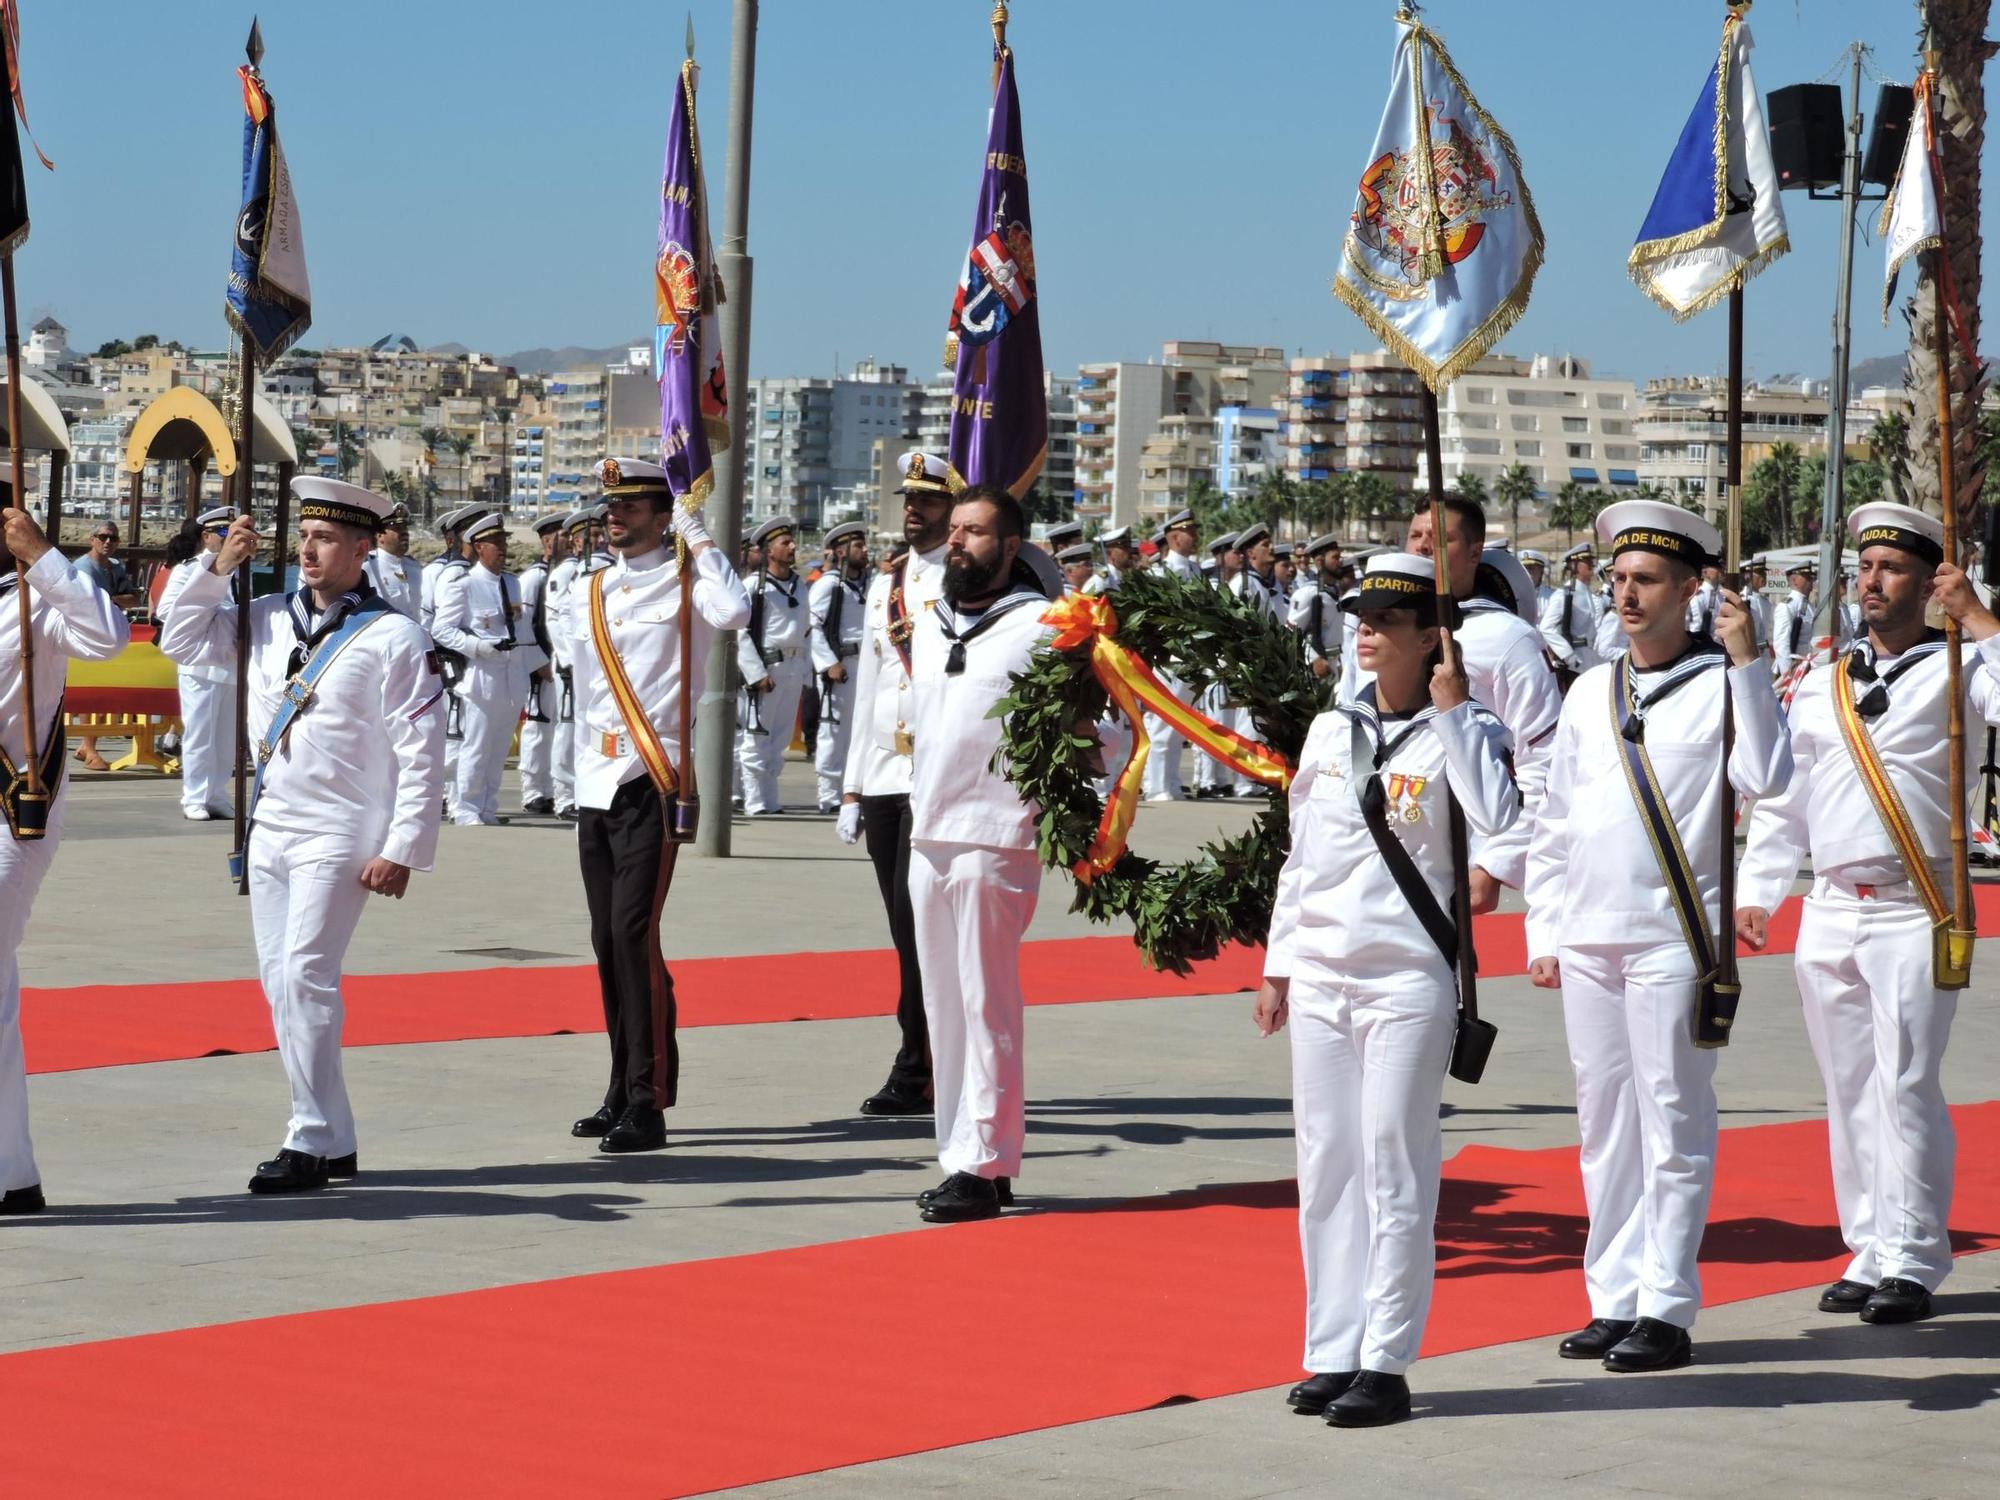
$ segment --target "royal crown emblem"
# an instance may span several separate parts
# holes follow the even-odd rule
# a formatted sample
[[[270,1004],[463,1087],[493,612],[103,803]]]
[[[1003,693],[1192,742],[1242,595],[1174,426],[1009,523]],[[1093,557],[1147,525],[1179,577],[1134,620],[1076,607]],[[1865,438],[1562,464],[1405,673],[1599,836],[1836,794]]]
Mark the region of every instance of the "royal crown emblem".
[[[622,471],[616,459],[604,459],[600,466],[600,476],[602,484],[607,487],[618,486],[622,481]]]
[[[908,457],[905,473],[908,479],[922,479],[926,477],[926,464],[924,455],[920,453],[913,453]]]

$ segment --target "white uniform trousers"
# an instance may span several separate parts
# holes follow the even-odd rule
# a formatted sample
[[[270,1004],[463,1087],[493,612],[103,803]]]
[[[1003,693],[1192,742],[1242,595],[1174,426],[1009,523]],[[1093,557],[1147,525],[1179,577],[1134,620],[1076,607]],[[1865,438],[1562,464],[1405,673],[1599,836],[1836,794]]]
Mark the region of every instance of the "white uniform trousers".
[[[1150,743],[1149,758],[1142,779],[1142,794],[1149,800],[1179,800],[1184,794],[1181,769],[1182,737],[1157,715],[1146,713],[1144,721]],[[1161,680],[1176,696],[1187,702],[1187,691],[1178,680],[1161,673]]]
[[[1217,761],[1197,748],[1194,752],[1194,784],[1197,791],[1230,791],[1234,785],[1232,774]],[[1225,695],[1220,687],[1211,687],[1192,705],[1200,712],[1220,724],[1233,727],[1235,710],[1225,708]]]
[[[1221,772],[1221,783],[1231,789],[1232,795],[1245,798],[1265,795],[1268,789],[1261,783],[1238,772],[1221,769],[1218,763],[1217,769]],[[1231,711],[1222,721],[1245,739],[1255,743],[1259,742],[1259,734],[1254,724],[1251,712],[1247,707]]]
[[[1123,715],[1114,707],[1095,726],[1105,773],[1102,777],[1094,778],[1093,785],[1100,798],[1109,799],[1118,775],[1125,765],[1131,752],[1132,738],[1130,727]],[[1156,741],[1149,747],[1149,759],[1141,780],[1141,796],[1145,795],[1145,784],[1152,779],[1152,757],[1160,753],[1160,747]],[[1174,749],[1177,755],[1179,747],[1177,740]]]
[[[1019,1176],[1024,1144],[1023,1002],[1018,951],[1039,895],[1040,865],[1035,850],[916,840],[912,845],[909,872],[914,931],[930,1037],[936,1137],[940,1164],[947,1173],[963,1172],[986,1178]]]
[[[23,1041],[20,1023],[20,980],[18,953],[37,891],[51,864],[61,835],[62,803],[59,799],[51,813],[49,829],[44,839],[18,842],[8,833],[0,832],[0,1193],[37,1185],[41,1179],[33,1155]]]
[[[463,699],[463,739],[453,777],[452,822],[463,825],[497,823],[500,782],[515,728],[519,720],[521,705],[508,695],[483,699],[471,697]]]
[[[1889,899],[1865,898],[1822,876],[1804,903],[1794,963],[1808,1032],[1827,1094],[1831,1167],[1843,1238],[1854,1256],[1842,1278],[1872,1285],[1888,1278],[1910,1279],[1934,1291],[1952,1268],[1947,1229],[1954,1180],[1955,1134],[1939,1077],[1958,997],[1932,985],[1931,925],[1925,909],[1908,886],[1897,886]]]
[[[249,897],[261,982],[272,1011],[274,1034],[290,1086],[291,1115],[284,1147],[317,1156],[341,1156],[356,1150],[356,1133],[342,1070],[341,1040],[344,1012],[340,986],[343,958],[369,894],[358,877],[375,852],[343,834],[299,834],[258,826],[251,833]]]
[[[1559,952],[1565,1025],[1577,1088],[1581,1172],[1589,1216],[1584,1266],[1592,1317],[1622,1320],[1648,1317],[1691,1329],[1701,1301],[1697,1263],[1713,1180],[1718,1125],[1714,1081],[1717,1051],[1695,1048],[1691,1035],[1696,990],[1693,958],[1679,941],[1640,948],[1564,947]]]
[[[563,727],[554,722],[558,707],[559,681],[530,683],[529,718],[521,724],[519,759],[522,804],[555,796],[554,752]],[[535,719],[535,713],[543,715],[543,722]]]
[[[1434,971],[1407,971],[1361,978],[1295,974],[1288,994],[1302,1247],[1307,1295],[1304,1369],[1318,1373],[1366,1370],[1402,1375],[1417,1358],[1431,1300],[1435,1268],[1434,1230],[1442,1162],[1441,1100],[1455,1029],[1456,991],[1441,962]]]
[[[819,805],[838,804],[842,799],[844,777],[852,726],[856,686],[854,657],[843,660],[847,676],[839,683],[826,683],[816,677],[812,691],[824,691],[815,751],[815,767],[817,775],[817,796]]]
[[[747,814],[782,811],[778,776],[796,724],[800,698],[812,670],[802,651],[794,648],[767,665],[771,688],[757,696],[756,717],[765,734],[752,734],[747,713],[738,733],[738,763]]]
[[[549,711],[557,720],[553,727],[552,775],[554,787],[554,799],[559,812],[576,808],[574,767],[577,724],[573,718],[565,722],[561,718],[562,685],[559,677],[550,689],[550,699],[556,706]]]
[[[183,726],[181,748],[181,803],[184,809],[227,813],[233,809],[233,779],[235,683],[203,681],[184,670],[176,674]],[[261,726],[252,725],[253,733],[261,733]]]

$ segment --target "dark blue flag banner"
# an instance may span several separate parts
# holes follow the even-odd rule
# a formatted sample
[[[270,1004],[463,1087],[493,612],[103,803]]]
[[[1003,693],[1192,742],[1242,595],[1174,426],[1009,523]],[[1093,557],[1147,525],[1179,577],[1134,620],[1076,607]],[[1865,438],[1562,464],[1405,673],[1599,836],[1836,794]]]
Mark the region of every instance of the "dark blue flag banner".
[[[17,0],[0,0],[0,46],[4,46],[8,99],[0,102],[0,113],[5,113],[4,129],[0,129],[0,254],[11,253],[26,241],[30,229],[22,158],[15,116],[26,126],[25,106],[21,90],[19,66],[19,17]],[[52,164],[36,145],[36,154],[44,168],[52,168]]]
[[[713,489],[712,450],[728,446],[729,430],[717,308],[723,298],[710,241],[695,108],[698,69],[690,57],[681,68],[668,129],[662,173],[660,215],[655,263],[656,324],[654,352],[661,407],[661,461],[673,493],[698,507]]]
[[[273,103],[254,66],[239,67],[245,110],[241,207],[235,229],[226,298],[228,320],[255,348],[260,359],[269,360],[295,342],[309,328],[311,295],[298,208],[278,136]]]
[[[1017,497],[1025,495],[1040,473],[1046,455],[1048,426],[1028,182],[1012,51],[1004,43],[1005,6],[996,8],[996,68],[987,142],[971,242],[952,307],[944,360],[956,372],[947,458],[967,484],[997,484]]]

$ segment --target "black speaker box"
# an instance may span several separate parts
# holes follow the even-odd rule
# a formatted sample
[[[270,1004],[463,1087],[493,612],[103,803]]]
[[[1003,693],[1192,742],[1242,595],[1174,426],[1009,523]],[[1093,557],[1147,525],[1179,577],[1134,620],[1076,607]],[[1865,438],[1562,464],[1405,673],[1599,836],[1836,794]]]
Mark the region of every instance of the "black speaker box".
[[[1886,187],[1892,185],[1904,153],[1913,115],[1914,97],[1912,88],[1887,83],[1879,88],[1873,123],[1862,164],[1862,181]]]
[[[1826,84],[1800,84],[1772,91],[1767,100],[1767,119],[1771,153],[1781,189],[1839,187],[1842,165],[1842,94],[1839,86]]]

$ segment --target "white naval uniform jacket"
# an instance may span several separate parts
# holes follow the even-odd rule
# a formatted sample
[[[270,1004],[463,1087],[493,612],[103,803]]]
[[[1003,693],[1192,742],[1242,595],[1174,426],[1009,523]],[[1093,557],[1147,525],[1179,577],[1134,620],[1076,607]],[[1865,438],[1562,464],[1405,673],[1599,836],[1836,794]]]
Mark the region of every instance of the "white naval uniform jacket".
[[[808,588],[802,575],[795,570],[789,580],[778,580],[762,569],[741,586],[753,604],[762,595],[761,643],[753,639],[747,620],[737,643],[739,669],[746,684],[763,683],[771,674],[765,658],[776,658],[781,652],[803,654],[807,646],[810,611]]]
[[[480,701],[526,703],[530,675],[548,660],[533,638],[532,629],[522,605],[522,588],[516,577],[479,566],[448,572],[438,584],[431,634],[438,644],[467,658],[465,674],[455,690],[462,696]],[[500,643],[512,640],[512,649],[502,650]],[[510,617],[506,605],[514,606]]]
[[[815,674],[822,674],[837,663],[846,663],[851,677],[856,671],[859,647],[866,632],[865,616],[867,595],[859,584],[848,581],[835,569],[826,573],[812,585],[809,595],[809,649]],[[824,631],[836,591],[844,592],[839,623],[839,642],[829,641]]]
[[[1183,579],[1198,579],[1203,576],[1199,560],[1194,555],[1183,555],[1169,549],[1162,554],[1162,565],[1168,571]]]
[[[69,659],[106,660],[117,655],[129,641],[129,623],[110,597],[52,547],[27,572],[34,640],[33,684],[36,713],[36,744],[39,755],[62,730],[58,715]],[[26,729],[19,686],[20,638],[17,571],[10,558],[0,574],[0,660],[6,663],[7,684],[0,692],[0,743],[16,767],[25,771]]]
[[[619,559],[601,573],[607,627],[625,672],[671,762],[678,766],[681,751],[679,715],[681,670],[679,635],[680,575],[669,547],[659,547],[633,558]],[[607,810],[622,783],[648,774],[608,685],[592,634],[589,578],[579,577],[571,591],[564,624],[573,674],[576,800],[580,806]],[[740,628],[748,619],[748,599],[726,556],[712,545],[695,556],[690,701],[697,711],[702,700],[708,644],[714,631]]]
[[[1229,590],[1239,598],[1246,600],[1265,615],[1282,620],[1286,618],[1286,609],[1275,583],[1268,584],[1246,566],[1228,583]]]
[[[992,608],[1006,612],[964,642],[964,671],[946,674],[951,645],[941,625],[948,612],[963,639],[973,624],[942,603],[919,619],[912,641],[911,721],[915,742],[911,809],[913,842],[973,844],[996,849],[1035,849],[1040,807],[1024,800],[1012,783],[990,766],[1002,738],[1002,720],[987,717],[989,710],[1012,690],[1012,675],[1025,671],[1034,650],[1054,632],[1040,621],[1049,601],[1028,590],[1005,595]]]
[[[1774,609],[1770,634],[1774,657],[1772,667],[1774,675],[1782,677],[1792,666],[1798,656],[1811,653],[1814,643],[1813,606],[1802,593],[1795,589],[1788,592]]]
[[[314,697],[268,760],[254,818],[259,826],[296,834],[338,833],[413,871],[430,870],[434,860],[444,782],[444,716],[439,706],[443,688],[430,653],[430,641],[419,624],[391,611],[371,620],[341,651],[315,685]],[[235,660],[238,618],[230,580],[206,568],[187,582],[166,621],[159,643],[163,653],[181,664],[218,664]],[[261,740],[277,711],[297,639],[284,593],[253,600],[250,619],[249,724],[254,743]]]
[[[1320,658],[1329,659],[1337,673],[1343,658],[1347,618],[1339,606],[1339,598],[1316,578],[1301,584],[1291,597],[1287,622],[1302,634],[1309,660]],[[1314,616],[1316,608],[1320,617],[1315,639]]]
[[[864,610],[864,635],[858,665],[854,703],[856,730],[851,734],[843,783],[843,795],[880,796],[909,795],[913,784],[912,757],[898,750],[898,733],[912,734],[910,715],[910,680],[900,655],[888,638],[888,602],[896,574],[879,574],[870,584]],[[946,543],[927,552],[907,554],[902,566],[905,573],[905,605],[913,626],[926,623],[941,597]]]
[[[209,557],[214,554],[205,552],[176,565],[162,592],[154,613],[161,622],[167,618],[180,594],[195,573],[209,571]],[[236,675],[233,656],[229,663],[221,665],[192,665],[178,667],[195,680],[216,685],[233,685]]]
[[[1266,977],[1287,979],[1303,968],[1322,977],[1416,970],[1448,974],[1449,966],[1397,886],[1366,825],[1353,760],[1353,723],[1361,722],[1378,757],[1389,825],[1446,911],[1450,911],[1453,881],[1445,782],[1462,808],[1470,831],[1491,836],[1513,825],[1522,807],[1502,723],[1474,701],[1442,713],[1431,707],[1413,718],[1379,720],[1369,692],[1362,702],[1318,715],[1310,728],[1290,790],[1291,848],[1281,873],[1267,940]],[[1381,758],[1383,740],[1394,748]]]
[[[377,594],[399,613],[409,618],[422,620],[424,571],[411,557],[391,555],[378,548],[370,552],[363,567]]]
[[[1570,580],[1542,604],[1539,616],[1540,633],[1557,660],[1571,670],[1579,672],[1597,664],[1600,659],[1595,648],[1597,628],[1605,608],[1604,601],[1579,580]]]
[[[419,595],[419,620],[427,629],[432,625],[437,607],[439,586],[447,572],[456,572],[469,568],[469,560],[460,554],[441,553],[422,566],[420,574]]]
[[[1782,795],[1758,802],[1749,819],[1748,845],[1739,881],[1738,903],[1773,911],[1791,890],[1802,857],[1809,855],[1813,871],[1852,885],[1891,885],[1910,878],[1857,772],[1834,711],[1834,667],[1817,663],[1801,681],[1788,713],[1794,768],[1790,785]],[[1888,701],[1884,712],[1864,720],[1878,755],[1907,812],[1920,845],[1936,870],[1949,859],[1951,823],[1948,813],[1947,661],[1941,643],[1893,658],[1877,658],[1871,642],[1854,650],[1874,667]],[[1964,648],[1965,751],[1967,765],[1977,767],[1984,725],[2000,725],[2000,635]],[[1865,701],[1876,683],[1854,678],[1856,701]]]
[[[1564,701],[1528,855],[1526,937],[1530,957],[1555,957],[1563,946],[1610,945],[1629,950],[1686,941],[1642,817],[1628,787],[1619,733],[1612,715],[1613,663],[1583,673]],[[1711,651],[1701,659],[1710,664],[1647,710],[1643,742],[1700,890],[1706,922],[1715,929],[1719,903],[1722,789],[1719,768],[1725,655]],[[1793,772],[1790,743],[1767,668],[1760,659],[1726,669],[1736,720],[1729,781],[1742,798],[1761,799],[1783,792]],[[1634,673],[1634,685],[1641,704],[1673,669]]]

